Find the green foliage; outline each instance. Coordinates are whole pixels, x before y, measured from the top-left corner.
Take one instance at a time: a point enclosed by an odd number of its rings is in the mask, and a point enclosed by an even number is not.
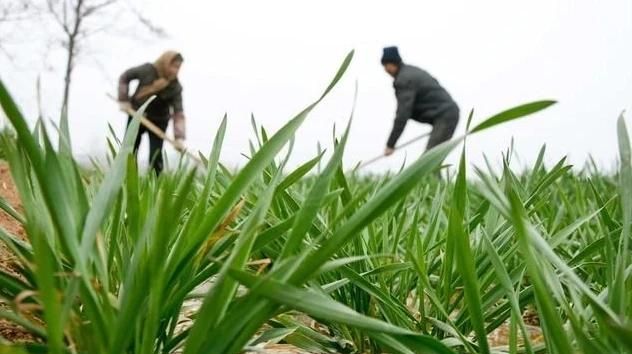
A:
[[[22,326],[39,342],[0,349],[27,353],[174,353],[196,354],[238,353],[271,342],[287,342],[315,353],[523,353],[631,353],[632,313],[630,243],[632,176],[629,142],[623,120],[618,124],[621,167],[618,180],[597,174],[574,174],[564,160],[548,169],[543,162],[544,148],[533,168],[517,176],[507,156],[501,176],[477,168],[469,172],[464,148],[455,181],[440,181],[434,176],[445,157],[466,139],[461,136],[424,154],[395,176],[369,177],[345,174],[342,162],[350,127],[335,141],[327,162],[322,152],[293,171],[285,171],[295,133],[312,109],[333,89],[351,61],[351,52],[322,96],[272,135],[253,121],[254,135],[249,163],[233,174],[219,163],[228,120],[224,118],[202,169],[168,171],[159,177],[141,175],[130,153],[139,122],[136,118],[124,140],[110,139],[110,166],[84,175],[66,148],[55,151],[42,124],[31,132],[5,87],[0,82],[0,102],[16,132],[15,140],[4,135],[0,142],[23,202],[23,214],[2,200],[0,207],[24,226],[29,242],[23,242],[0,227],[0,238],[16,258],[18,274],[0,271],[0,318]],[[554,104],[543,100],[519,106],[482,121],[469,134],[531,114]],[[543,340],[532,340],[522,314],[528,306],[537,309]],[[509,328],[508,344],[498,348],[487,335],[501,327]],[[183,325],[184,310],[197,301],[199,305]],[[305,316],[315,319],[320,326],[310,326]],[[278,155],[289,145],[287,156]]]

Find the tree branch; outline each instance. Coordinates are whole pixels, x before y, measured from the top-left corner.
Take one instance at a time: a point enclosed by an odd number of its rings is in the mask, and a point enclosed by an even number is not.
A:
[[[24,19],[27,17],[21,17],[28,14],[31,10],[30,1],[23,0],[16,3],[6,3],[0,6],[0,22],[19,21]]]
[[[63,20],[60,14],[59,14],[55,8],[55,4],[53,0],[47,0],[46,3],[47,3],[48,11],[56,22],[58,23],[64,32],[64,33],[68,35],[70,31],[65,20],[65,15]],[[65,7],[65,1],[64,3],[64,9]]]
[[[139,22],[154,35],[160,38],[164,38],[168,37],[168,33],[163,28],[156,25],[150,20],[146,17],[135,7],[128,1],[128,5],[132,12],[136,17]]]
[[[85,10],[83,12],[80,16],[84,18],[89,16],[101,10],[102,9],[114,4],[119,1],[117,0],[106,0],[102,2],[101,3],[90,6],[86,6]]]
[[[10,52],[10,51],[5,48],[2,44],[1,42],[0,45],[0,53],[1,51],[12,64],[14,62],[14,58]]]

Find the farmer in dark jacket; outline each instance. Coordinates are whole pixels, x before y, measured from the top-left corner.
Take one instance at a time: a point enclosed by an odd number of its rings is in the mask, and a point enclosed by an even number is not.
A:
[[[170,119],[173,118],[174,133],[176,141],[180,142],[185,139],[185,117],[183,112],[182,95],[182,87],[178,80],[178,73],[183,61],[182,55],[174,51],[166,51],[153,63],[148,63],[126,70],[119,79],[118,97],[121,110],[126,112],[129,107],[137,111],[151,96],[156,95],[155,99],[147,106],[145,113],[146,117],[163,131],[167,128]],[[136,155],[143,133],[148,133],[149,137],[151,167],[159,175],[163,168],[162,146],[164,141],[141,125],[134,146],[134,151]],[[133,95],[129,97],[129,83],[134,80],[138,80],[138,86]],[[128,126],[132,119],[131,115],[128,119]]]
[[[459,118],[459,108],[446,90],[427,72],[417,67],[403,63],[397,47],[388,47],[383,49],[383,55],[381,61],[387,73],[394,78],[394,87],[398,105],[393,127],[387,142],[384,155],[389,156],[395,151],[396,144],[410,118],[418,122],[431,124],[433,128],[427,146],[426,151],[441,143],[450,139],[455,131]]]

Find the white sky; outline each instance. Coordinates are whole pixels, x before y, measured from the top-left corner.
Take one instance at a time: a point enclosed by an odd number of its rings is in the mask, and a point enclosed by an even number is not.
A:
[[[318,97],[349,50],[356,49],[353,65],[337,89],[314,111],[297,135],[293,158],[293,166],[314,157],[318,140],[330,149],[333,125],[339,133],[346,124],[351,109],[355,80],[359,82],[359,95],[345,162],[349,164],[381,154],[394,117],[395,103],[391,78],[384,73],[379,62],[382,46],[398,45],[405,61],[428,70],[445,86],[461,107],[462,115],[457,134],[463,133],[468,111],[475,108],[475,122],[512,106],[538,99],[555,99],[560,102],[548,111],[473,137],[468,142],[468,158],[473,164],[483,165],[482,153],[497,161],[513,139],[522,164],[534,161],[542,144],[547,144],[548,160],[551,164],[567,154],[573,164],[582,165],[590,153],[604,168],[612,168],[617,158],[616,121],[620,112],[632,104],[632,3],[628,0],[534,0],[526,2],[499,0],[399,1],[322,0],[315,2],[282,0],[181,1],[145,0],[142,7],[147,16],[170,32],[171,38],[144,44],[112,39],[92,44],[91,55],[100,59],[97,67],[90,58],[83,57],[74,76],[70,120],[74,150],[79,157],[104,153],[107,121],[122,133],[125,119],[103,93],[115,91],[117,77],[125,68],[153,60],[165,49],[176,48],[183,53],[185,60],[180,79],[183,85],[189,147],[207,153],[224,112],[228,112],[229,124],[222,158],[229,166],[244,164],[240,153],[248,153],[248,140],[253,137],[250,121],[251,111],[270,133]],[[34,88],[38,70],[22,66],[13,69],[0,58],[0,73],[31,118],[35,117]],[[54,71],[43,74],[45,113],[56,119],[62,84]],[[425,141],[371,166],[368,171],[397,170],[407,154],[409,160],[424,150]],[[428,131],[431,127],[410,121],[400,143]],[[61,68],[61,58],[58,53],[47,58],[47,65]]]

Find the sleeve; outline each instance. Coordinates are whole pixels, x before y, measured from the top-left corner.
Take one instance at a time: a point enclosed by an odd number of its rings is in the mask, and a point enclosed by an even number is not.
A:
[[[392,130],[387,142],[387,147],[394,148],[398,140],[403,132],[408,120],[412,115],[416,92],[411,83],[409,82],[395,83],[396,96],[398,105],[397,111]]]
[[[145,65],[134,67],[127,70],[121,75],[119,79],[118,92],[118,100],[122,102],[126,102],[130,101],[129,92],[129,83],[133,80],[139,79],[144,69]]]
[[[182,140],[186,139],[186,129],[185,118],[184,113],[180,112],[174,114],[173,119],[174,135],[176,139],[182,139]]]
[[[173,97],[173,100],[171,105],[173,110],[174,115],[183,112],[183,107],[182,90],[180,89],[178,93]]]

